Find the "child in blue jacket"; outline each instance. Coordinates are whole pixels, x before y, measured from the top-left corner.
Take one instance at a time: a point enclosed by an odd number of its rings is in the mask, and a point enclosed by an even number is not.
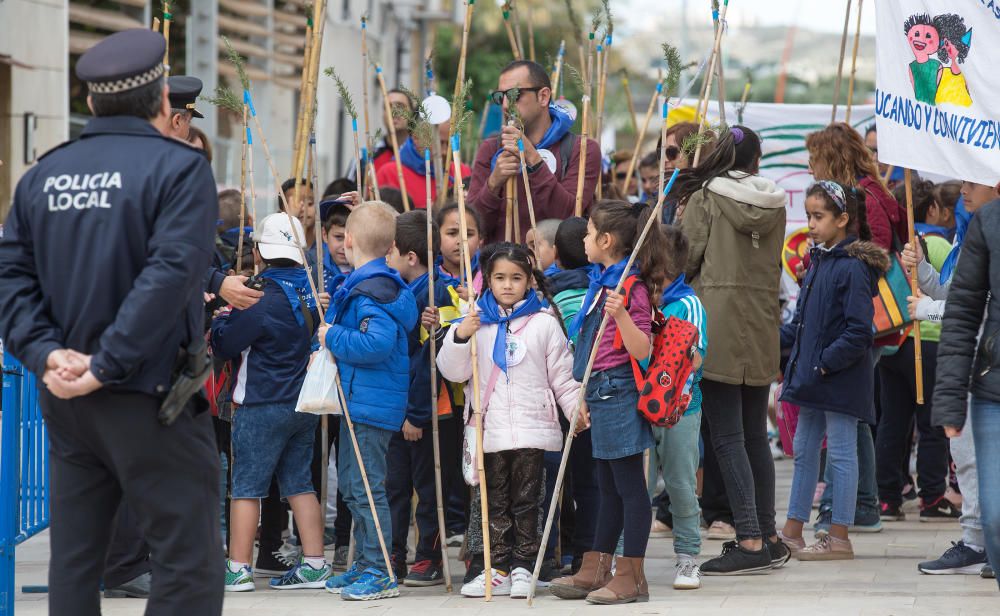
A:
[[[233,473],[230,558],[226,565],[225,586],[226,591],[253,591],[255,586],[250,565],[262,498],[267,497],[272,476],[276,476],[281,498],[290,503],[303,547],[304,559],[283,576],[271,580],[272,589],[322,588],[333,571],[324,558],[321,512],[309,471],[318,417],[295,412],[295,406],[306,371],[312,337],[319,319],[303,265],[302,253],[294,238],[304,238],[300,221],[281,213],[264,218],[255,234],[255,259],[267,267],[260,273],[265,282],[262,299],[248,309],[220,315],[211,326],[211,342],[215,357],[221,360],[241,358],[232,397],[238,408],[234,413],[232,433]]]
[[[319,329],[319,342],[332,353],[338,364],[340,378],[357,441],[357,451],[353,446],[342,446],[338,452],[341,489],[355,523],[354,536],[358,552],[354,563],[348,571],[327,581],[327,590],[347,600],[371,600],[399,596],[398,587],[385,562],[357,458],[362,458],[385,545],[392,545],[392,527],[385,486],[387,449],[393,434],[401,429],[405,420],[410,380],[408,344],[409,334],[417,324],[418,314],[415,299],[406,282],[386,264],[386,257],[394,244],[397,212],[382,202],[366,202],[353,210],[346,223],[345,252],[354,269],[334,295],[324,324]],[[341,425],[341,444],[352,443],[345,420]]]
[[[779,535],[795,557],[804,561],[853,559],[854,553],[847,531],[854,521],[859,470],[856,444],[858,420],[873,424],[873,368],[871,358],[874,308],[872,298],[876,292],[879,278],[890,266],[885,250],[870,242],[863,192],[833,182],[820,180],[807,191],[805,206],[813,248],[810,266],[802,285],[793,321],[781,328],[781,347],[792,349],[786,366],[782,400],[801,406],[794,442],[794,471],[786,524]],[[802,536],[803,525],[809,520],[819,469],[820,452],[824,437],[827,441],[828,461],[834,477],[832,524],[829,533],[808,548]]]

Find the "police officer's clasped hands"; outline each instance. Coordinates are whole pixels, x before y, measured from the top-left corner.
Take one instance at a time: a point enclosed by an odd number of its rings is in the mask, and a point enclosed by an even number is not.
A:
[[[100,388],[102,384],[93,374],[90,369],[91,356],[71,349],[58,349],[50,353],[47,358],[46,369],[42,379],[54,396],[63,399],[69,399],[90,394]]]

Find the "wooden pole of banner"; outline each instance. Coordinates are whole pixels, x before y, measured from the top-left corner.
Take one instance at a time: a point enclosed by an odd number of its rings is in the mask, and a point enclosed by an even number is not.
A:
[[[430,331],[428,342],[430,346],[430,381],[434,470],[436,503],[439,539],[441,547],[443,574],[447,592],[452,593],[452,584],[446,540],[447,533],[444,510],[441,455],[439,429],[439,419],[437,409],[438,393],[437,386],[438,382],[436,364],[436,342],[435,331]],[[428,307],[435,309],[435,262],[433,219],[433,201],[431,197],[431,152],[425,148],[424,153],[426,195],[426,219],[428,278]]]
[[[627,173],[621,187],[624,194],[629,180],[635,171],[641,145],[649,126],[657,101],[662,93],[663,85],[662,80],[657,83],[656,88],[649,104],[643,123],[641,130],[637,132],[636,141],[629,164]]]
[[[913,326],[914,348],[915,379],[916,387],[916,404],[924,404],[923,362],[922,358],[921,335],[919,324]],[[918,241],[915,232],[915,220],[912,193],[911,170],[907,167],[904,171],[908,232],[908,240],[911,244]],[[910,274],[910,284],[912,296],[917,296],[919,289],[917,268],[912,268]]]
[[[848,96],[846,105],[845,122],[850,125],[856,74],[856,62],[859,49],[863,4],[863,0],[858,0],[856,29],[854,39],[848,89]]]
[[[584,403],[587,385],[590,379],[599,347],[598,343],[602,338],[609,320],[609,316],[606,312],[602,318],[596,334],[582,382],[577,404],[573,411],[570,421],[570,428],[565,439],[559,468],[557,474],[551,502],[547,515],[540,545],[546,546],[551,530],[555,511],[557,507],[568,460],[580,414],[580,408]],[[656,204],[637,239],[621,276],[613,292],[619,293],[653,224],[658,224],[665,199],[665,195],[672,187],[680,170],[675,169],[665,190],[661,191]],[[527,599],[527,604],[531,607],[544,556],[545,549],[540,549],[535,563],[530,590]]]
[[[895,170],[895,166],[889,165],[886,171],[886,174],[881,179],[882,185],[887,185],[892,175]]]
[[[481,405],[479,371],[477,348],[477,336],[473,335],[469,342],[470,346],[472,374],[471,381],[473,396],[470,407],[476,419],[477,459],[480,493],[484,555],[484,569],[487,580],[485,587],[485,601],[492,600],[492,572],[487,479],[485,472],[483,444],[483,418]],[[470,252],[468,244],[468,229],[464,187],[460,181],[455,181],[455,188],[458,205],[461,241],[463,248],[463,261],[467,287],[469,295],[470,314],[475,314],[477,309]],[[461,178],[461,157],[458,135],[452,137],[451,145],[455,177]]]
[[[834,97],[830,123],[836,122],[836,115],[840,97],[842,81],[842,73],[846,50],[846,46],[849,28],[852,0],[847,0],[846,7],[843,31],[841,41],[838,68],[835,84],[834,93]]]
[[[395,164],[399,185],[404,207],[404,211],[410,211],[410,206],[399,149],[399,145],[387,89],[381,65],[376,63],[376,74],[383,99],[385,111],[390,130],[390,138],[395,160]]]

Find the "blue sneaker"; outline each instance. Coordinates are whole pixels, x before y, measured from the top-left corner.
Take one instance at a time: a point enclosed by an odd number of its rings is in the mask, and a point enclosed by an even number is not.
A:
[[[283,589],[322,589],[333,574],[331,565],[325,563],[323,567],[316,569],[304,562],[300,562],[288,572],[280,578],[272,578],[269,584],[270,588],[278,590]]]
[[[341,594],[342,590],[350,586],[359,580],[362,576],[363,572],[358,566],[356,560],[347,571],[340,575],[330,577],[325,583],[325,588],[330,592],[334,594]]]
[[[355,583],[344,589],[340,592],[342,600],[357,601],[366,601],[399,597],[399,591],[397,582],[376,568],[368,568]]]

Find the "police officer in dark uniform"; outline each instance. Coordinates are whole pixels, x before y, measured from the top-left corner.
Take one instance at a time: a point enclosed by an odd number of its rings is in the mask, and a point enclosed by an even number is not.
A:
[[[196,108],[196,103],[203,87],[202,81],[196,77],[183,75],[168,77],[168,83],[170,104],[171,108],[169,135],[187,142],[192,119],[205,117]]]
[[[160,422],[161,407],[177,378],[178,361],[201,340],[203,275],[212,259],[217,200],[210,166],[200,152],[166,134],[171,109],[163,75],[164,38],[156,32],[137,29],[115,33],[89,50],[79,61],[75,72],[89,86],[88,102],[94,115],[79,139],[48,152],[18,183],[0,248],[0,334],[11,353],[46,383],[39,398],[49,433],[51,492],[50,614],[87,616],[100,614],[99,585],[113,517],[122,498],[129,504],[151,549],[152,587],[146,613],[193,616],[221,614],[224,575],[219,520],[219,468],[209,415],[194,397],[170,426]]]

